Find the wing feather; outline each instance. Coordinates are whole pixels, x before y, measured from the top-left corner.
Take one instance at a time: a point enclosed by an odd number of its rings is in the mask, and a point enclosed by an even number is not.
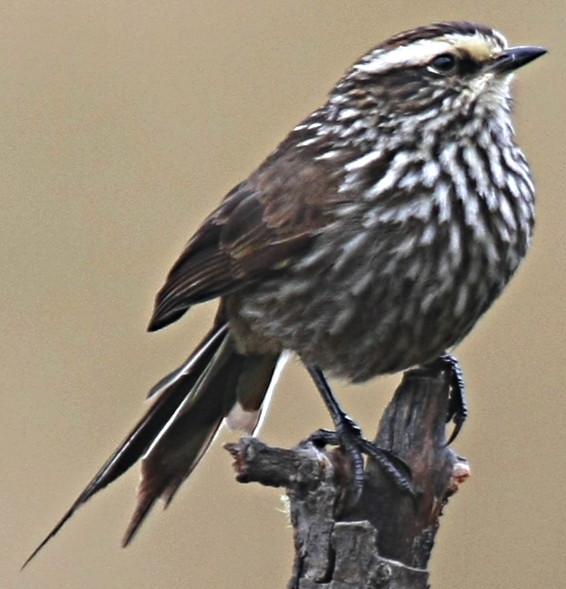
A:
[[[233,292],[272,273],[284,271],[294,258],[311,246],[320,228],[333,219],[333,213],[338,196],[337,185],[339,180],[334,165],[330,168],[328,162],[314,159],[300,150],[287,150],[284,142],[248,180],[235,187],[198,230],[172,268],[163,287],[156,297],[154,313],[149,326],[150,331],[159,329],[176,320],[194,304]]]

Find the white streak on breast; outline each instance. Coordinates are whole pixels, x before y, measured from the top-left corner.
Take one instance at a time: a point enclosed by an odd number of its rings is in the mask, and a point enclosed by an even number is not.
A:
[[[369,190],[364,195],[364,199],[370,201],[376,200],[386,191],[394,187],[399,181],[409,162],[409,157],[412,155],[402,151],[396,154],[389,166],[384,176]]]

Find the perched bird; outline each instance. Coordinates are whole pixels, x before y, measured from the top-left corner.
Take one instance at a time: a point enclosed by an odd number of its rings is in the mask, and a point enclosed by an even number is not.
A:
[[[463,339],[503,290],[529,248],[534,220],[534,189],[529,167],[516,142],[511,120],[510,82],[514,71],[545,53],[543,48],[532,46],[509,47],[503,35],[486,26],[469,22],[442,22],[410,30],[389,38],[357,60],[331,91],[327,102],[296,126],[268,158],[245,180],[233,188],[192,237],[171,270],[158,296],[148,330],[156,331],[179,319],[192,305],[215,298],[220,300],[214,325],[185,363],[152,388],[153,404],[35,552],[30,560],[82,504],[142,458],[138,503],[123,542],[128,543],[158,497],[168,502],[202,457],[224,419],[230,428],[253,434],[282,355],[288,351],[297,355],[307,368],[331,411],[339,440],[355,451],[359,431],[334,401],[324,375],[356,382],[436,361]]]

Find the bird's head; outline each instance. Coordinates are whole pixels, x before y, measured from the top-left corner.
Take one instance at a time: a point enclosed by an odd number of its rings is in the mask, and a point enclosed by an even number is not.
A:
[[[347,73],[337,86],[331,97],[339,103],[345,100],[360,108],[377,107],[383,116],[409,114],[426,111],[431,118],[448,110],[463,112],[479,105],[489,111],[507,103],[509,98],[509,81],[514,71],[547,52],[544,48],[534,46],[509,47],[505,38],[498,32],[484,25],[468,22],[444,22],[421,27],[396,34],[363,56]]]

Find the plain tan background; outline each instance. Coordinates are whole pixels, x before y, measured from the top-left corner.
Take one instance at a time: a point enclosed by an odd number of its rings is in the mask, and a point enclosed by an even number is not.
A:
[[[146,389],[186,356],[207,325],[214,305],[203,306],[167,330],[149,335],[144,332],[154,295],[180,249],[207,212],[272,149],[287,131],[324,100],[326,92],[358,56],[393,32],[441,19],[471,18],[501,29],[514,44],[544,44],[551,53],[520,72],[516,85],[516,128],[538,180],[538,226],[533,250],[509,290],[458,351],[466,372],[472,414],[455,448],[472,461],[473,477],[452,501],[443,520],[431,567],[433,588],[562,588],[566,577],[565,434],[566,393],[564,368],[566,227],[564,118],[566,5],[563,1],[423,2],[258,0],[250,1],[1,0],[0,5],[0,135],[2,255],[0,259],[0,287],[2,391],[0,473],[0,587],[29,589],[284,587],[290,573],[291,539],[277,491],[236,484],[222,442],[232,437],[224,435],[166,512],[156,509],[132,546],[124,552],[118,545],[133,505],[137,468],[92,500],[23,573],[16,572],[26,556],[64,511],[140,414]],[[290,445],[330,420],[302,368],[291,365],[282,380],[261,436],[272,444]],[[377,380],[364,387],[343,386],[336,389],[347,408],[370,433],[398,378]]]

